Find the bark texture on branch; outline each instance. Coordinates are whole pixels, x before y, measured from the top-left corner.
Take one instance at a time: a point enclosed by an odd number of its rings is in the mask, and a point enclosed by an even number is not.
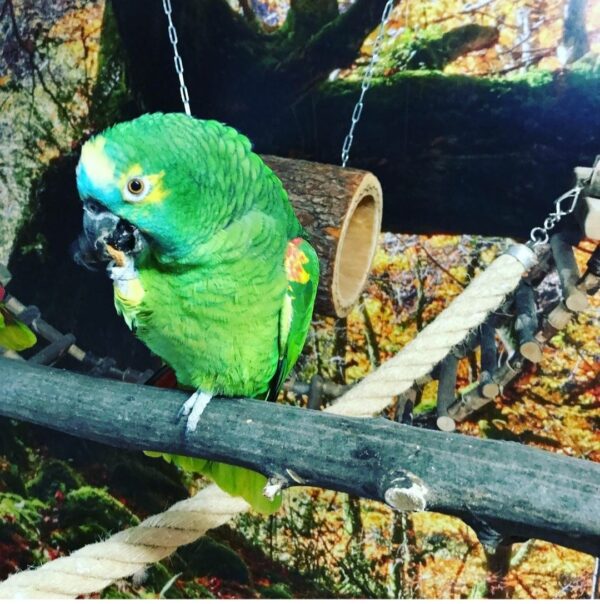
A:
[[[299,160],[293,160],[270,156],[261,157],[281,179],[301,223],[306,229],[317,252],[320,262],[321,274],[316,306],[317,312],[344,317],[356,303],[366,281],[375,252],[381,227],[382,207],[382,193],[380,184],[376,177],[365,171]]]
[[[428,510],[453,514],[470,522],[485,523],[509,538],[541,538],[592,554],[600,554],[600,489],[600,464],[557,455],[510,442],[491,441],[411,427],[380,419],[353,419],[297,408],[244,399],[218,399],[208,404],[195,434],[185,437],[185,422],[177,421],[177,415],[186,393],[133,385],[0,359],[4,387],[0,391],[0,414],[121,447],[166,451],[234,463],[286,480],[289,487],[298,476],[305,483],[382,501],[395,499],[389,493],[418,485]]]

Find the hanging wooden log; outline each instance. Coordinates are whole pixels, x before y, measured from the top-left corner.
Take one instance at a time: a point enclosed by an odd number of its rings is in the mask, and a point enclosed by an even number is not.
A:
[[[299,160],[287,159],[271,156],[261,157],[281,180],[300,221],[307,231],[320,259],[321,279],[317,296],[316,310],[320,313],[345,317],[356,303],[366,282],[374,255],[381,227],[382,207],[382,194],[380,182],[373,174],[360,170]]]
[[[589,174],[589,182],[587,186],[587,193],[593,197],[600,198],[600,155],[595,157],[594,165]],[[576,173],[577,175],[577,168]]]
[[[535,335],[538,329],[538,322],[533,289],[527,282],[522,282],[517,289],[515,293],[515,301],[516,317],[514,326],[519,345],[519,351],[523,357],[534,363],[539,363],[542,359],[542,349],[539,342],[535,339]]]
[[[600,243],[590,257],[587,263],[587,269],[586,271],[579,281],[577,286],[589,295],[595,295],[600,289]]]
[[[577,214],[582,230],[587,238],[598,241],[600,241],[600,198],[586,197],[579,204]]]
[[[481,371],[479,379],[479,386],[478,388],[480,396],[488,400],[491,400],[500,394],[500,389],[497,383],[494,382],[492,377],[497,367],[497,348],[495,338],[495,327],[488,321],[481,325],[479,334],[481,351]]]
[[[437,399],[437,416],[436,424],[439,429],[446,432],[453,432],[456,426],[455,421],[451,418],[448,409],[455,399],[456,389],[456,381],[458,365],[458,358],[453,354],[449,354],[441,363],[440,367],[439,380]]]
[[[586,237],[595,240],[600,240],[600,156],[597,156],[593,168],[585,167],[575,167],[575,179],[577,185],[585,187],[584,196],[579,202],[576,211],[576,215],[579,221],[580,226]]]
[[[323,395],[323,378],[316,373],[312,378],[309,386],[308,399],[308,409],[319,410],[321,407]]]
[[[411,425],[413,418],[413,411],[416,404],[417,396],[418,392],[416,387],[414,387],[399,396],[396,408],[395,417],[395,421]]]
[[[584,310],[588,307],[588,301],[586,295],[576,287],[579,279],[579,273],[571,244],[567,233],[563,232],[559,232],[551,236],[550,241],[553,256],[559,277],[565,305],[570,311],[577,312]]]

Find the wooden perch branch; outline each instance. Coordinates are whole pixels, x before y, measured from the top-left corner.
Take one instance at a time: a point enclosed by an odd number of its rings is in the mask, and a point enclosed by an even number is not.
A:
[[[387,420],[346,418],[309,410],[243,399],[218,399],[207,406],[196,432],[185,438],[185,422],[177,421],[178,411],[187,393],[100,379],[0,358],[0,371],[3,386],[0,392],[0,414],[119,447],[170,452],[236,463],[282,479],[288,487],[300,478],[305,483],[386,502],[405,510],[422,508],[456,515],[473,524],[485,523],[508,538],[541,538],[593,554],[600,554],[600,465],[550,453],[513,443],[491,441],[405,426]]]

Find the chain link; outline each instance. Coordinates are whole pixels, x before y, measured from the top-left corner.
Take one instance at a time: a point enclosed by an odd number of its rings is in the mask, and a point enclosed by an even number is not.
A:
[[[579,200],[580,195],[584,188],[583,186],[577,185],[556,199],[554,203],[555,207],[554,212],[550,213],[544,221],[542,226],[534,227],[530,233],[530,238],[527,244],[533,247],[545,244],[549,241],[549,232],[565,217],[573,213]],[[562,207],[569,201],[568,207]]]
[[[342,148],[341,156],[342,162],[342,167],[346,167],[349,157],[350,150],[352,146],[354,138],[354,131],[361,117],[364,106],[364,97],[371,84],[375,65],[379,58],[379,53],[385,31],[385,27],[389,20],[394,4],[394,0],[388,0],[385,5],[382,15],[377,36],[373,45],[373,52],[368,66],[363,78],[361,85],[361,93],[357,102],[353,110],[350,128],[345,138]]]
[[[178,39],[176,30],[172,18],[172,11],[171,0],[163,0],[163,8],[168,20],[168,31],[169,39],[173,48],[175,69],[179,80],[180,88],[180,94],[184,107],[185,113],[189,116],[191,116],[191,111],[189,101],[189,95],[184,78],[184,70],[182,60],[178,52]]]

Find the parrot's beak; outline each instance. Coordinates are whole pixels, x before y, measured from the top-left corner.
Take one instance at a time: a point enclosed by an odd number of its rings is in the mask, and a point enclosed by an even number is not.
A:
[[[107,245],[127,255],[136,255],[142,251],[145,243],[143,237],[138,229],[125,220],[114,214],[98,202],[92,199],[84,200],[83,231],[70,247],[71,254],[75,262],[90,270],[97,270],[99,265],[105,265],[113,259],[107,249]]]

